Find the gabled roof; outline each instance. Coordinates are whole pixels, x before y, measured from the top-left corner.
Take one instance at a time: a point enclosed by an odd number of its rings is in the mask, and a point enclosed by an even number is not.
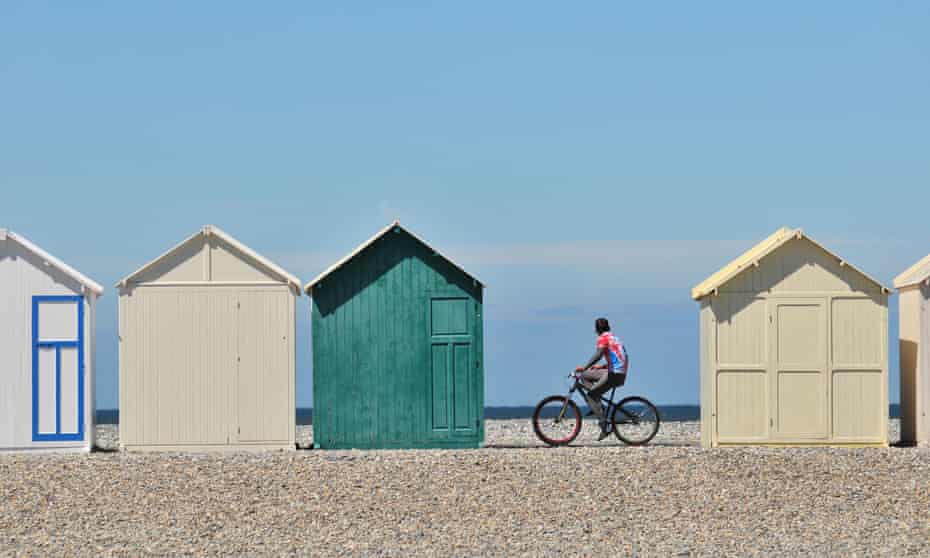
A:
[[[916,285],[922,282],[930,280],[930,254],[906,270],[894,279],[893,284],[895,288],[900,289]]]
[[[309,295],[314,287],[328,276],[342,267],[373,244],[378,240],[393,230],[398,229],[404,232],[445,260],[454,267],[463,273],[483,287],[485,286],[483,283],[454,262],[441,254],[417,236],[401,225],[399,221],[395,220],[359,246],[350,253],[331,266],[306,285],[303,290]]]
[[[855,267],[806,235],[801,228],[795,229],[783,227],[741,255],[692,289],[692,299],[697,300],[715,292],[720,286],[726,283],[751,266],[757,265],[759,261],[793,239],[806,239],[826,253],[839,261],[842,266],[848,267],[879,288],[886,293],[891,292],[885,286],[865,273]]]
[[[104,288],[99,284],[87,277],[43,250],[24,237],[12,231],[4,229],[0,229],[0,241],[6,240],[10,240],[17,243],[24,249],[40,258],[45,262],[71,278],[98,296],[102,295]]]
[[[187,238],[163,254],[143,266],[119,282],[115,287],[123,287],[134,281],[141,275],[151,269],[187,244],[201,237],[215,236],[250,258],[262,267],[285,280],[299,292],[300,288],[300,279],[290,274],[270,260],[262,256],[230,235],[214,225],[205,225],[201,230]]]

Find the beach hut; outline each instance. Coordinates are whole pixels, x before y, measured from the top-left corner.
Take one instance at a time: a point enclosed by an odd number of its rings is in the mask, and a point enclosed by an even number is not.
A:
[[[782,228],[695,287],[691,297],[700,303],[701,359],[701,422],[703,446],[760,444],[769,445],[887,445],[888,396],[887,391],[887,306],[889,290],[797,229]]]
[[[894,286],[899,292],[899,329],[900,363],[901,414],[901,441],[905,443],[927,444],[930,440],[930,307],[930,256],[929,255],[894,279]]]
[[[0,228],[0,450],[63,450],[90,451],[94,440],[94,348],[96,299],[104,293],[101,286],[49,254],[19,234]]]
[[[198,450],[295,448],[295,298],[301,294],[299,280],[218,228],[208,226],[119,282],[120,444],[129,450]]]
[[[306,285],[305,290],[311,296],[314,379],[313,427],[315,448],[475,448],[483,443],[484,370],[483,365],[482,283],[400,225],[395,221]]]

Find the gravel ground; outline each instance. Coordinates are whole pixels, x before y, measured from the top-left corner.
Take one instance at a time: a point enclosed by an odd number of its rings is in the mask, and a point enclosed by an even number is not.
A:
[[[642,449],[595,441],[591,424],[573,447],[552,449],[537,446],[527,421],[487,421],[487,449],[467,451],[317,451],[216,454],[0,454],[0,554],[148,554],[465,555],[692,555],[930,555],[930,449],[700,449],[696,423],[666,423],[653,444]],[[117,444],[115,427],[99,427],[101,446]],[[309,428],[299,428],[302,443],[309,442]]]

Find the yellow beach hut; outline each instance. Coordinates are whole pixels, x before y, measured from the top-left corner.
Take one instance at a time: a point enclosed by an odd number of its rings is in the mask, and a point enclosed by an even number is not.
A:
[[[692,298],[700,304],[701,357],[701,425],[703,446],[748,445],[887,445],[888,391],[887,327],[888,289],[805,234],[801,229],[782,228],[700,283],[692,292]]]

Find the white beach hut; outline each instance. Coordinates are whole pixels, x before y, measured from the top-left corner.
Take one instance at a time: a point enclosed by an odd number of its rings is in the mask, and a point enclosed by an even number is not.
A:
[[[22,236],[11,231],[0,229],[0,450],[66,450],[89,451],[93,445],[94,421],[94,327],[96,299],[104,293],[101,286],[49,254]]]
[[[120,443],[126,450],[295,449],[295,298],[300,295],[300,280],[217,228],[209,225],[119,282]]]
[[[901,441],[906,443],[927,444],[930,440],[930,256],[927,256],[897,277],[894,281],[894,286],[899,292],[899,329],[900,363],[901,414]]]

